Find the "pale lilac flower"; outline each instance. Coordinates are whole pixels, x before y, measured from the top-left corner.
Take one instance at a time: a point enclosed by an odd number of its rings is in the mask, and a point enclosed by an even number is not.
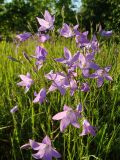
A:
[[[30,73],[27,73],[27,75],[19,75],[22,81],[16,84],[19,86],[27,87],[25,89],[25,93],[27,93],[30,88],[30,87],[34,82],[31,78]]]
[[[36,52],[36,55],[31,57],[36,58],[36,65],[38,69],[39,70],[43,65],[43,63],[46,59],[47,54],[48,54],[46,50],[40,46],[37,46],[36,49],[35,54]]]
[[[16,113],[14,112],[18,111],[18,106],[14,106],[10,111],[12,113]]]
[[[28,39],[31,35],[31,33],[26,33],[28,32],[21,34],[20,34],[15,37],[17,38],[21,41],[24,41]]]
[[[41,34],[40,33],[39,40],[42,44],[43,43],[50,39],[50,36],[49,35]]]
[[[29,142],[29,144],[24,144],[26,145],[21,146],[21,149],[28,149],[29,145],[33,150],[38,151],[37,153],[33,154],[32,153],[33,158],[38,159],[48,160],[52,160],[52,157],[56,158],[60,158],[61,156],[61,154],[53,148],[52,147],[50,138],[47,136],[43,139],[42,143],[39,143],[35,141],[30,139]]]
[[[57,113],[56,115],[51,118],[54,120],[61,120],[60,125],[60,131],[63,132],[69,124],[72,124],[74,127],[79,128],[80,128],[80,124],[78,122],[78,118],[82,118],[81,117],[80,113],[78,109],[80,108],[78,106],[77,109],[75,111],[71,108],[65,105],[64,106],[63,110],[65,111]]]
[[[64,95],[66,91],[66,88],[70,87],[69,86],[69,82],[65,74],[64,73],[56,72],[58,73],[53,73],[53,71],[50,71],[49,73],[45,75],[46,78],[53,81],[52,84],[49,89],[48,92],[54,91],[54,90],[58,89],[62,95]]]
[[[107,31],[103,30],[101,31],[100,32],[101,36],[108,37],[110,37],[112,34],[112,29],[111,31]]]
[[[90,89],[89,85],[87,84],[89,83],[82,83],[81,87],[81,91],[86,92],[88,92]]]
[[[97,86],[100,87],[103,85],[104,81],[104,79],[111,81],[113,80],[112,77],[107,73],[110,71],[111,67],[109,66],[102,69],[103,68],[101,68],[97,70],[96,71],[96,72],[90,75],[90,78],[96,78],[97,80]]]
[[[40,104],[43,103],[46,97],[46,89],[44,88],[43,87],[37,95],[36,91],[34,94],[36,98],[33,100],[33,103],[38,103],[39,101]]]
[[[45,10],[44,17],[44,19],[38,18],[37,16],[38,23],[42,26],[39,28],[39,32],[40,31],[52,30],[54,28],[53,24],[54,25],[55,18],[53,15],[53,18],[47,10]]]
[[[80,135],[80,136],[84,136],[85,135],[90,134],[94,136],[96,135],[94,127],[90,125],[90,122],[89,124],[88,120],[84,119],[86,120],[83,120],[83,130],[81,134]]]
[[[70,67],[74,66],[74,64],[77,60],[78,62],[79,56],[80,53],[78,51],[75,55],[74,53],[74,56],[72,56],[70,50],[65,47],[64,48],[64,58],[56,58],[55,60],[58,62],[65,64]]]
[[[86,49],[90,50],[88,51],[92,50],[92,53],[94,50],[94,52],[99,50],[99,44],[96,36],[94,35],[93,34],[92,40],[89,41],[89,43],[85,45]]]
[[[79,25],[74,26],[73,29],[65,23],[64,22],[63,26],[59,31],[60,35],[67,38],[72,37],[74,36],[77,31],[77,30],[79,26]]]
[[[83,76],[85,77],[89,77],[90,76],[89,71],[90,69],[94,69],[95,70],[99,69],[99,66],[93,62],[94,58],[95,57],[91,54],[84,56],[83,54],[79,54],[79,63],[78,61],[77,66],[81,68]]]
[[[80,47],[86,47],[89,43],[89,41],[87,37],[88,33],[88,31],[86,31],[82,33],[76,35],[75,39],[76,39],[77,46]]]
[[[53,73],[53,71],[50,71],[49,73],[45,75],[46,78],[53,81],[52,84],[49,89],[48,92],[54,91],[54,90],[58,89],[62,95],[65,95],[66,91],[66,89],[70,88],[70,93],[72,97],[75,91],[76,89],[77,91],[78,86],[77,88],[77,83],[75,79],[73,78],[77,75],[76,74],[75,72],[70,72],[66,75],[62,72]]]

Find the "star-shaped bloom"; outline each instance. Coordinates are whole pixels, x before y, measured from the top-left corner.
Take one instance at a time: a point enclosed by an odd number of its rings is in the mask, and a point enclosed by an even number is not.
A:
[[[79,62],[77,63],[78,67],[80,67],[82,71],[83,76],[85,77],[89,77],[90,76],[89,71],[90,69],[94,69],[95,70],[99,69],[99,66],[93,62],[94,58],[95,57],[91,54],[84,56],[83,54],[79,54]]]
[[[61,154],[52,147],[50,138],[48,136],[44,136],[46,137],[42,140],[42,143],[40,143],[30,139],[29,141],[30,142],[26,144],[22,146],[21,145],[21,149],[28,149],[30,146],[33,150],[38,151],[37,153],[33,154],[32,153],[33,158],[38,159],[48,160],[52,160],[52,157],[56,158],[60,158],[61,156]]]
[[[77,46],[81,48],[82,47],[86,47],[89,43],[89,41],[87,37],[88,33],[88,31],[85,31],[85,32],[77,34],[75,38],[76,40]]]
[[[38,18],[37,16],[38,23],[42,26],[39,28],[39,32],[40,31],[52,30],[54,28],[53,24],[54,25],[55,18],[53,15],[53,18],[47,10],[45,10],[44,17],[44,19]]]
[[[22,81],[16,84],[19,86],[21,86],[25,87],[25,93],[27,93],[30,88],[30,87],[34,82],[31,78],[30,73],[27,73],[27,75],[19,75]]]
[[[96,71],[96,72],[90,75],[90,78],[96,78],[97,80],[97,84],[98,88],[102,86],[104,82],[104,79],[111,81],[113,80],[112,77],[108,74],[109,70],[110,72],[111,66],[109,66],[102,69],[103,68],[101,68],[97,70]]]
[[[73,29],[65,23],[64,22],[63,26],[59,31],[60,35],[66,38],[69,38],[74,36],[77,31],[77,30],[79,26],[79,25],[74,26]]]
[[[84,119],[86,120],[83,120],[83,130],[81,134],[80,135],[80,136],[84,136],[85,135],[90,134],[94,136],[96,135],[94,127],[90,125],[90,122],[89,124],[88,120]]]
[[[37,95],[36,91],[34,94],[36,97],[33,101],[33,103],[38,103],[39,101],[40,104],[43,103],[46,97],[46,89],[44,88],[43,87]]]
[[[27,40],[31,35],[31,33],[26,33],[28,32],[21,34],[20,34],[15,37],[18,38],[21,42]]]
[[[87,84],[89,83],[82,83],[81,87],[81,91],[84,92],[88,92],[90,89],[89,85]]]
[[[63,111],[58,113],[54,116],[51,118],[54,120],[61,120],[60,125],[60,131],[63,132],[69,124],[72,124],[74,127],[79,128],[80,128],[80,124],[78,122],[78,118],[81,118],[81,113],[80,115],[79,109],[82,109],[77,106],[77,109],[75,111],[71,108],[65,105],[64,106],[63,110],[65,111]]]
[[[74,56],[72,56],[70,50],[65,47],[64,48],[64,58],[56,58],[55,60],[58,62],[65,64],[70,67],[74,66],[74,64],[77,60],[78,61],[79,56],[79,52],[78,51],[75,55],[74,53]]]
[[[48,92],[54,91],[54,90],[58,89],[62,95],[64,95],[66,91],[66,88],[70,87],[69,86],[69,82],[65,74],[61,72],[53,73],[53,71],[50,71],[49,73],[45,75],[46,78],[53,81],[52,84],[49,89]]]
[[[36,49],[35,54],[36,52],[36,55],[31,57],[36,58],[36,65],[38,69],[39,70],[43,65],[43,63],[46,59],[47,54],[48,54],[46,50],[40,46],[37,46]]]

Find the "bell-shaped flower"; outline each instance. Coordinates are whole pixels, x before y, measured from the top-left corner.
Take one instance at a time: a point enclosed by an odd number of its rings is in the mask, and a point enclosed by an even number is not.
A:
[[[30,73],[27,73],[27,75],[19,75],[22,81],[16,84],[19,86],[21,86],[25,87],[25,93],[27,93],[30,88],[30,87],[34,82],[31,78]]]
[[[36,98],[33,100],[33,103],[41,103],[39,104],[43,103],[46,97],[46,89],[44,88],[43,87],[37,95],[36,91],[34,94]]]
[[[81,118],[81,115],[79,111],[79,109],[78,105],[76,110],[74,110],[71,108],[65,105],[64,106],[63,111],[58,113],[51,118],[54,120],[61,120],[60,125],[60,131],[62,132],[66,129],[69,124],[70,124],[77,128],[80,128],[80,124],[78,122],[78,118]]]
[[[89,83],[82,83],[81,86],[81,91],[84,92],[88,92],[90,89],[89,85],[87,84]]]
[[[54,90],[58,89],[62,95],[64,95],[66,91],[66,88],[70,87],[69,86],[69,82],[65,74],[61,72],[53,73],[53,71],[50,71],[49,73],[45,75],[46,78],[53,81],[52,84],[49,89],[48,92],[54,91]]]
[[[30,142],[20,147],[22,149],[28,149],[30,147],[34,150],[38,152],[34,154],[32,154],[33,158],[37,159],[52,160],[52,157],[56,158],[60,158],[61,156],[61,154],[56,150],[52,147],[50,138],[48,136],[44,136],[46,137],[42,140],[42,143],[40,143],[30,139],[29,141]]]
[[[65,47],[64,48],[64,58],[56,58],[55,60],[58,62],[65,64],[70,67],[74,66],[74,64],[77,60],[78,61],[79,56],[79,52],[77,52],[73,57],[71,54],[70,50]]]
[[[77,34],[75,38],[76,40],[77,46],[80,47],[80,48],[85,47],[89,44],[89,41],[87,37],[88,33],[88,31],[85,31],[85,32]]]
[[[31,35],[31,33],[26,33],[28,32],[21,34],[20,34],[15,37],[18,38],[21,42],[27,40]]]
[[[18,111],[18,106],[14,106],[10,111],[12,113],[16,113],[14,112]]]
[[[100,32],[101,36],[106,37],[110,37],[112,34],[112,30],[108,31],[102,30]]]
[[[79,25],[74,26],[73,29],[65,23],[64,22],[63,26],[59,31],[60,35],[66,38],[69,38],[74,36],[77,31],[77,30],[79,26]]]
[[[54,23],[55,19],[54,15],[53,18],[50,13],[46,10],[45,9],[44,18],[45,19],[38,18],[37,16],[38,23],[42,26],[39,28],[39,32],[40,31],[52,30],[54,27]]]
[[[97,70],[96,71],[96,72],[90,75],[90,78],[96,78],[97,80],[97,84],[98,88],[102,86],[104,82],[104,79],[111,81],[113,80],[112,77],[108,74],[109,70],[110,72],[111,66],[109,66],[102,69],[103,68],[101,68]]]
[[[47,33],[47,35],[43,34],[40,34],[39,36],[39,40],[42,44],[43,43],[50,39],[50,37]]]
[[[84,121],[83,119],[83,130],[81,134],[80,135],[80,136],[84,136],[85,135],[90,134],[94,136],[96,135],[95,130],[95,128],[89,124],[91,123],[87,122],[89,121],[85,119]]]
[[[38,70],[42,67],[44,62],[46,59],[47,54],[48,54],[46,50],[40,46],[38,46],[36,47],[35,56],[31,56],[34,58],[36,58],[36,65],[38,69]]]
[[[94,58],[95,57],[91,54],[84,56],[83,54],[79,54],[79,63],[78,61],[77,66],[81,68],[83,76],[85,77],[89,77],[90,76],[89,71],[90,69],[94,69],[95,70],[99,69],[99,66],[93,62]]]

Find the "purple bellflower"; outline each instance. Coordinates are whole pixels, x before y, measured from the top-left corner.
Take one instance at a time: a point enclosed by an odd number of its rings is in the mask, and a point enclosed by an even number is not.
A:
[[[77,83],[75,79],[74,80],[74,76],[76,76],[76,75],[73,71],[72,73],[70,72],[69,71],[68,75],[66,75],[62,72],[53,73],[53,71],[50,71],[49,73],[45,75],[46,78],[53,81],[52,84],[49,89],[48,92],[54,91],[54,90],[58,89],[62,95],[65,95],[66,91],[66,89],[70,88],[70,93],[72,97],[75,91],[76,89],[77,91],[78,86],[77,88]]]
[[[104,79],[111,81],[113,80],[112,77],[108,74],[109,70],[110,72],[111,66],[107,66],[109,67],[106,67],[102,69],[101,68],[97,70],[96,71],[96,72],[90,75],[90,78],[96,78],[97,80],[97,84],[98,88],[102,86],[104,82]]]
[[[99,69],[99,66],[93,62],[94,58],[95,57],[91,54],[89,54],[85,56],[83,54],[79,54],[79,61],[77,65],[79,66],[77,67],[80,67],[82,71],[83,76],[85,77],[89,77],[90,73],[89,75],[89,70],[92,69],[96,70]]]
[[[42,88],[38,94],[36,92],[33,94],[37,97],[33,100],[33,103],[38,103],[39,101],[40,104],[43,103],[44,99],[45,101],[46,95],[46,89]]]
[[[81,134],[80,135],[80,136],[84,136],[85,135],[90,134],[94,136],[96,135],[94,127],[90,125],[90,122],[89,124],[88,120],[84,119],[86,120],[83,120],[83,130]]]
[[[46,50],[40,46],[37,46],[36,48],[36,52],[35,50],[36,55],[31,57],[37,58],[36,59],[36,65],[38,69],[39,70],[43,65],[43,63],[46,59],[47,54],[48,54]]]
[[[58,62],[65,64],[70,67],[74,66],[74,64],[77,60],[78,62],[79,56],[80,53],[78,52],[72,57],[71,53],[65,46],[64,48],[64,58],[56,58],[55,60]]]
[[[112,30],[110,31],[101,30],[100,32],[101,36],[108,37],[110,37],[112,34]]]
[[[19,86],[27,87],[25,89],[25,93],[27,93],[30,88],[30,87],[34,82],[31,78],[30,73],[27,73],[27,75],[19,75],[22,80],[22,81],[16,84]]]
[[[30,146],[33,150],[38,151],[37,153],[33,154],[32,153],[33,158],[38,159],[48,160],[52,160],[52,157],[56,158],[60,158],[61,156],[61,154],[52,147],[50,138],[48,136],[44,136],[46,137],[42,140],[42,143],[40,143],[30,139],[28,144],[26,144],[20,147],[22,149],[28,149]]]
[[[89,83],[82,83],[81,87],[81,91],[84,92],[88,92],[90,89],[89,85],[87,84]]]
[[[18,106],[14,106],[10,111],[12,113],[16,113],[14,112],[18,111]]]
[[[64,22],[63,26],[59,31],[60,35],[66,38],[69,38],[74,36],[75,34],[76,32],[77,34],[77,28],[78,30],[79,25],[74,26],[73,29],[65,23]]]
[[[49,35],[41,34],[39,36],[39,40],[42,44],[43,43],[50,39],[50,36]]]
[[[18,38],[21,42],[27,40],[31,35],[31,33],[26,33],[28,32],[21,34],[20,34],[15,37]]]
[[[53,81],[52,84],[49,89],[48,92],[54,91],[54,90],[58,89],[62,95],[64,95],[66,91],[66,88],[70,87],[69,86],[69,82],[67,78],[64,73],[56,72],[58,73],[53,73],[53,71],[50,71],[49,73],[45,75],[46,78]]]
[[[81,107],[78,107],[77,105],[77,109],[75,111],[71,108],[65,105],[64,106],[63,110],[65,111],[63,111],[58,113],[54,116],[51,118],[54,120],[61,120],[60,125],[60,131],[62,132],[66,129],[69,124],[72,124],[74,127],[79,128],[80,128],[80,124],[78,122],[78,118],[81,118],[81,113],[80,115],[79,108],[81,112]]]
[[[88,51],[92,50],[92,52],[98,51],[99,49],[99,44],[96,36],[94,34],[91,41],[89,41],[89,43],[85,45],[86,49],[90,50]]]
[[[37,17],[38,22],[41,26],[39,29],[39,31],[42,31],[51,30],[55,27],[53,26],[55,19],[54,15],[53,18],[47,10],[45,10],[44,17],[44,19],[39,18]]]
[[[77,34],[75,38],[76,40],[77,46],[81,48],[81,47],[85,47],[89,44],[89,40],[87,39],[88,31],[85,31],[85,32]]]

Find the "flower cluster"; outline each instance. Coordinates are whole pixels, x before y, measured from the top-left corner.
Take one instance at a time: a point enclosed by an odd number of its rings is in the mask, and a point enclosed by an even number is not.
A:
[[[108,73],[111,69],[110,65],[104,68],[95,63],[95,56],[100,49],[98,40],[95,34],[90,41],[88,38],[88,31],[82,32],[78,30],[79,25],[72,27],[64,23],[62,27],[59,31],[60,36],[67,38],[73,38],[75,39],[78,50],[76,53],[72,54],[68,48],[64,47],[64,53],[63,57],[58,57],[53,60],[57,63],[59,63],[63,66],[64,70],[62,71],[55,72],[52,70],[48,73],[45,74],[45,78],[52,82],[48,89],[44,88],[41,89],[37,95],[36,91],[34,94],[35,98],[32,103],[38,103],[43,104],[46,100],[47,94],[54,91],[58,90],[61,94],[61,95],[65,95],[67,90],[69,90],[72,97],[75,92],[79,91],[86,92],[90,91],[90,87],[86,79],[97,79],[97,88],[102,87],[104,80],[112,81],[112,77]],[[79,128],[81,123],[83,129],[79,136],[83,136],[89,134],[95,137],[96,133],[95,129],[86,118],[83,113],[84,111],[80,103],[75,110],[71,107],[66,105],[63,106],[63,110],[52,117],[52,120],[60,120],[60,131],[63,132],[70,124],[74,127]],[[52,157],[59,158],[62,156],[52,147],[50,137],[46,136],[41,143],[36,142],[30,139],[29,142],[21,147],[21,149],[31,148],[38,152],[32,155],[36,159],[52,160]],[[38,34],[39,40],[43,43],[51,38],[47,32],[54,29],[54,25],[55,17],[51,15],[47,10],[44,14],[44,19],[42,19],[37,17],[37,20],[40,26],[38,30]],[[38,71],[42,67],[45,61],[48,54],[45,48],[41,46],[37,46],[35,51],[35,55],[30,56],[36,59],[35,65]],[[30,87],[34,82],[28,72],[26,75],[20,75],[21,81],[16,85],[25,87],[25,92],[29,91]],[[24,33],[16,36],[20,41],[24,41],[32,35],[28,33]],[[112,33],[112,31],[102,31],[99,33],[103,36],[110,36]],[[85,82],[80,82],[79,77],[82,76]],[[12,113],[18,109],[14,108],[16,109],[11,110]],[[79,70],[83,74],[79,75]]]

